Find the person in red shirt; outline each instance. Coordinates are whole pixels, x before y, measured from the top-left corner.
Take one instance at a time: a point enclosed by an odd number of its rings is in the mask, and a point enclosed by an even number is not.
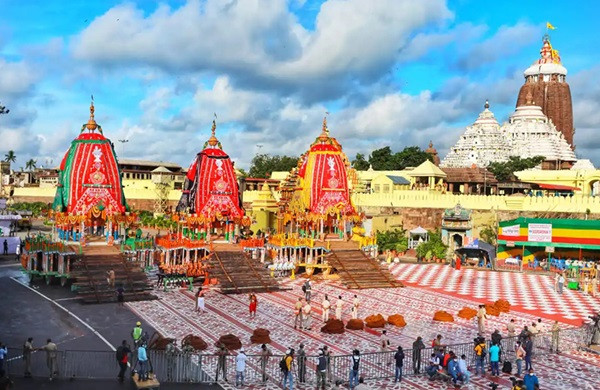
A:
[[[250,317],[253,318],[256,316],[257,304],[257,298],[255,294],[250,294],[250,298],[249,309]]]
[[[121,346],[118,347],[116,351],[116,358],[119,365],[120,369],[118,376],[119,381],[122,382],[124,381],[124,375],[127,368],[128,362],[128,355],[132,352],[127,344],[126,340],[123,340]]]

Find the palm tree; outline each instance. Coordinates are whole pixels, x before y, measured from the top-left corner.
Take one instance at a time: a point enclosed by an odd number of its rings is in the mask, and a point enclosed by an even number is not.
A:
[[[31,170],[35,170],[36,168],[37,161],[32,159],[31,159],[26,162],[26,169]]]
[[[5,154],[5,162],[13,162],[13,164],[16,160],[16,156],[13,150],[9,150],[8,153]]]

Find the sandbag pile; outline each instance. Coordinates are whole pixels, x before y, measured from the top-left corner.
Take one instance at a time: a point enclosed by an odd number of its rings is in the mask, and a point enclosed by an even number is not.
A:
[[[392,325],[399,327],[403,327],[406,326],[406,322],[403,316],[399,314],[394,314],[389,316],[387,322]]]
[[[252,335],[250,339],[252,344],[267,344],[271,342],[270,335],[270,331],[266,329],[260,328],[258,328],[254,330]]]
[[[341,334],[345,332],[344,324],[341,320],[333,319],[329,319],[323,327],[321,327],[321,332],[329,334]]]
[[[365,322],[367,327],[372,328],[384,328],[386,323],[386,321],[384,317],[380,314],[375,314],[377,315],[372,315],[365,318]]]

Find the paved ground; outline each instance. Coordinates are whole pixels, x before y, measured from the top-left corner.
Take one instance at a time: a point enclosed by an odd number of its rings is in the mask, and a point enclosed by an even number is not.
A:
[[[123,390],[136,389],[135,385],[131,382],[118,383],[117,381],[82,380],[68,381],[49,381],[45,379],[34,379],[14,378],[14,390],[39,390],[37,389],[48,390],[79,390],[83,389],[88,390]],[[204,385],[202,386],[195,384],[161,384],[160,389],[165,390],[210,389],[219,389],[219,386]]]
[[[552,277],[540,274],[523,274],[511,272],[493,272],[482,270],[464,269],[457,271],[445,265],[433,264],[394,264],[391,268],[392,273],[407,285],[426,289],[432,291],[442,292],[447,295],[462,298],[468,297],[476,302],[486,302],[504,298],[520,310],[547,318],[552,320],[556,319],[562,322],[578,325],[590,315],[600,312],[600,295],[595,298],[577,291],[565,289],[562,295],[554,291],[554,282]]]

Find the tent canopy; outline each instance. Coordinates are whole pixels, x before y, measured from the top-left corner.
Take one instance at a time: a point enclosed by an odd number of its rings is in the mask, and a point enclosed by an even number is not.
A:
[[[465,246],[456,250],[457,253],[466,253],[474,251],[484,252],[488,254],[488,258],[491,260],[495,259],[496,255],[496,248],[492,245],[485,242],[479,239],[475,239],[470,243]]]
[[[428,234],[428,231],[420,226],[417,227],[417,228],[410,230],[409,234],[410,233],[412,235],[421,235]]]

